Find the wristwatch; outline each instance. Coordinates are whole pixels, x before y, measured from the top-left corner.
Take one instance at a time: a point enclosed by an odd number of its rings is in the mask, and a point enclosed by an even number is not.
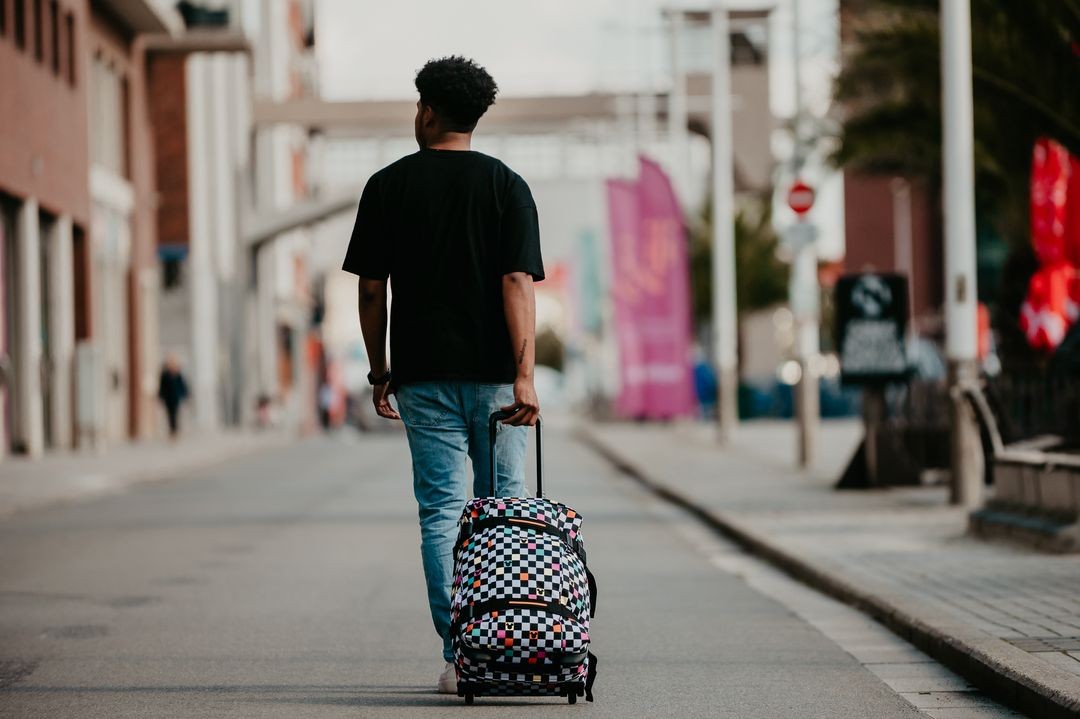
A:
[[[390,381],[392,376],[392,371],[388,368],[385,373],[379,376],[374,376],[370,370],[367,375],[367,379],[372,386],[382,385]]]

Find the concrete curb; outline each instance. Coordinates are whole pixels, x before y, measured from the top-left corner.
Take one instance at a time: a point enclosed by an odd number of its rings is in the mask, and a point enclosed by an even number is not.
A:
[[[1074,719],[1080,715],[1080,677],[1047,663],[1016,647],[951,616],[912,602],[889,597],[887,593],[863,580],[856,584],[834,568],[791,552],[757,531],[731,517],[710,510],[645,472],[594,433],[583,427],[576,434],[581,441],[607,460],[618,470],[661,498],[687,511],[713,529],[808,585],[861,610],[974,684],[987,694],[1029,715],[1047,719]]]

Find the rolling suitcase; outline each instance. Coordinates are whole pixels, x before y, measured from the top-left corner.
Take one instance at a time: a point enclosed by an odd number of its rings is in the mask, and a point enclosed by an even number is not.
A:
[[[455,545],[451,611],[451,631],[459,694],[470,705],[477,695],[564,695],[572,705],[582,694],[591,702],[597,662],[590,650],[589,623],[595,611],[596,585],[586,563],[586,553],[581,532],[582,517],[571,507],[543,498],[541,422],[536,423],[537,461],[536,498],[483,497],[468,501],[459,524],[459,536]],[[498,422],[510,414],[495,411],[489,419],[491,475],[495,483],[495,446]]]

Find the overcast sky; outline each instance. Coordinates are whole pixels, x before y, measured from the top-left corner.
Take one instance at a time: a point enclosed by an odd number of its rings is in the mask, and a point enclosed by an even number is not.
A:
[[[627,89],[633,85],[663,87],[666,81],[668,55],[659,9],[673,4],[659,0],[464,0],[454,3],[433,1],[388,3],[384,0],[318,0],[317,39],[323,95],[331,100],[409,98],[414,96],[412,81],[416,70],[431,58],[455,53],[470,56],[490,70],[505,95],[578,94],[591,91]],[[836,0],[800,0],[803,26],[804,85],[816,111],[824,110],[836,48]],[[791,0],[746,0],[728,3],[733,7],[775,6],[770,25],[771,38],[773,111],[781,116],[790,113],[792,103]]]
[[[415,99],[414,74],[429,58],[462,53],[488,68],[505,96],[565,94],[640,89],[664,90],[668,87],[669,48],[660,8],[676,5],[669,0],[464,0],[454,3],[430,0],[390,3],[385,0],[318,0],[316,27],[321,89],[326,100]],[[799,5],[803,89],[808,112],[820,116],[827,113],[838,52],[837,0],[727,0],[730,9],[772,7],[768,29],[771,110],[778,119],[792,116],[794,104],[793,2]],[[843,254],[844,234],[841,175],[816,161],[804,168],[803,177],[819,190],[811,218],[820,228],[819,250],[824,258]],[[782,188],[774,198],[774,222],[779,230],[795,218],[785,206]],[[774,151],[780,161],[791,151],[787,135],[781,132],[774,137]],[[776,181],[785,187],[791,180],[780,164]],[[709,8],[710,2],[678,2],[679,7]]]

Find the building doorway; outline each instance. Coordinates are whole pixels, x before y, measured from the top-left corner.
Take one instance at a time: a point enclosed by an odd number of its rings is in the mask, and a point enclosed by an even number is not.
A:
[[[16,322],[15,311],[17,286],[16,282],[15,211],[13,203],[0,195],[0,456],[11,454],[15,449],[13,442],[14,432],[14,357]]]
[[[53,336],[52,327],[55,321],[53,314],[58,308],[52,307],[48,299],[52,297],[52,265],[54,259],[50,250],[48,239],[53,231],[57,219],[45,213],[39,213],[39,235],[42,240],[39,244],[40,260],[39,264],[41,307],[39,332],[41,339],[41,389],[43,414],[44,445],[47,450],[55,447],[53,424],[56,361],[52,340]]]

